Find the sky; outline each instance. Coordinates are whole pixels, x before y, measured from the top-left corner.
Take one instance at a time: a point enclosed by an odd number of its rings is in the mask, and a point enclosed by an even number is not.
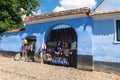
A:
[[[40,0],[42,1],[38,1],[40,2],[40,6],[38,6],[38,13],[35,13],[36,15],[40,14],[44,14],[54,12],[62,11],[72,9],[80,8],[84,7],[88,7],[92,10],[94,10],[96,7],[97,6],[103,1],[101,0]]]

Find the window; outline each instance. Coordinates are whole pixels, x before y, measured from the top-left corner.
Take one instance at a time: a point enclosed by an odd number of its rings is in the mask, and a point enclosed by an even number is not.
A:
[[[116,40],[119,41],[120,41],[120,20],[116,20]]]

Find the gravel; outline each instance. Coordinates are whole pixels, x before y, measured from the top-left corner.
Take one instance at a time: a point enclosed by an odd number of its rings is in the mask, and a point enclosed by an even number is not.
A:
[[[26,62],[21,60],[17,61],[13,61],[15,60],[12,58],[0,57],[0,80],[120,80],[120,75],[112,73],[99,72],[95,71],[87,71],[76,69],[71,67],[57,66],[45,64],[33,62]]]

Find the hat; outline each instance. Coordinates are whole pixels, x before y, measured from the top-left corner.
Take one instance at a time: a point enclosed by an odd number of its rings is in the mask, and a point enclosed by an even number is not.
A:
[[[28,41],[25,39],[23,42],[23,44],[28,44]]]

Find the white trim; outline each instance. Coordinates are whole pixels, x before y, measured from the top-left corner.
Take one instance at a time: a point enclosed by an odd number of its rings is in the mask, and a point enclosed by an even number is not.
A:
[[[120,41],[115,41],[112,43],[116,44],[120,44]]]
[[[114,17],[114,43],[118,42],[117,41],[116,32],[116,19]]]
[[[42,19],[31,21],[25,23],[25,25],[28,24],[34,24],[38,23],[47,22],[59,20],[65,19],[63,20],[68,19],[70,19],[83,17],[87,17],[88,16],[84,13],[81,14],[69,15],[56,17],[46,19]]]
[[[114,35],[114,43],[120,43],[120,41],[117,41],[117,33],[116,24],[116,20],[120,20],[120,17],[116,17],[118,18],[114,18],[114,32],[115,30]]]
[[[107,14],[100,14],[93,16],[92,17],[93,20],[100,20],[109,19],[120,18],[120,13],[110,13],[112,14],[109,13]]]

